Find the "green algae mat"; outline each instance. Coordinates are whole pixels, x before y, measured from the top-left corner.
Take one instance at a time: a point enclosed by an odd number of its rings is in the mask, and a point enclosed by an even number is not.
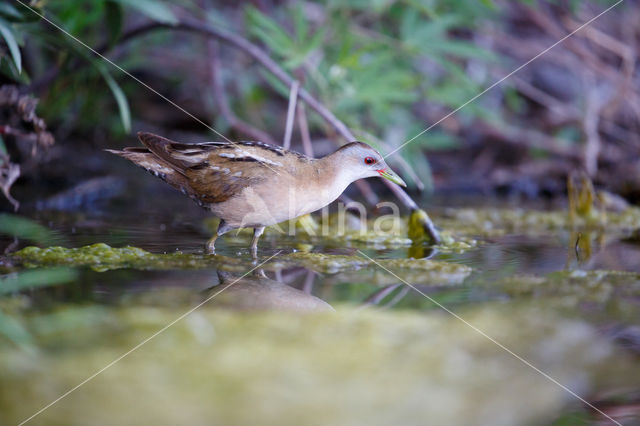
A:
[[[380,268],[391,270],[407,279],[430,280],[440,280],[440,282],[461,283],[472,270],[469,266],[427,259],[381,259],[375,262],[367,257],[296,252],[283,254],[269,259],[264,263],[248,259],[242,260],[233,257],[214,255],[174,253],[168,254],[153,254],[136,247],[113,248],[102,243],[89,246],[69,249],[62,247],[39,248],[31,246],[14,253],[11,257],[27,268],[59,266],[80,266],[89,267],[99,272],[115,269],[126,268],[153,270],[182,269],[200,269],[213,268],[226,271],[245,272],[255,266],[256,262],[261,263],[261,269],[269,270],[300,266],[316,271],[332,274],[349,271]]]

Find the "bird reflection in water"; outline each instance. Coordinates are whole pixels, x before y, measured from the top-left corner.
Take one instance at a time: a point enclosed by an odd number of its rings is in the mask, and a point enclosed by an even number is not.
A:
[[[282,310],[302,312],[311,311],[334,311],[333,307],[321,299],[311,294],[270,278],[262,270],[258,270],[254,273],[240,278],[228,272],[218,271],[219,284],[205,290],[206,297],[219,293],[211,301],[218,306],[228,306],[236,309],[251,310]]]

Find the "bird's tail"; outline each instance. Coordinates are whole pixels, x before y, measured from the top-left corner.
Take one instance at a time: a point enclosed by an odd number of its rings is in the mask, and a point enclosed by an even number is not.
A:
[[[175,188],[184,193],[190,192],[191,190],[186,179],[183,174],[170,163],[163,160],[146,148],[140,147],[131,147],[120,150],[106,149],[106,151],[124,158],[130,161],[149,172],[155,176],[165,181]]]

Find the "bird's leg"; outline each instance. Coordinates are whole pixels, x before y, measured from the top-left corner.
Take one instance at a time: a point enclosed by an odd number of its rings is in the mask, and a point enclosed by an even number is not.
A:
[[[265,227],[263,226],[261,227],[255,227],[252,241],[251,246],[251,251],[254,258],[257,257],[257,246],[259,237],[263,234]]]
[[[212,237],[208,240],[205,246],[205,250],[207,254],[215,254],[215,243],[218,237],[231,230],[231,227],[227,225],[225,221],[221,219],[219,223],[216,231]]]

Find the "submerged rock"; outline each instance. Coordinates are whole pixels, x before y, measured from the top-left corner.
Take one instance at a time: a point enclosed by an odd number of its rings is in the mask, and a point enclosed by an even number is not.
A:
[[[579,406],[574,397],[454,317],[435,312],[425,314],[343,310],[336,313],[294,315],[278,312],[233,312],[202,307],[174,325],[33,419],[32,424],[83,424],[87,422],[106,425],[128,424],[133,418],[139,424],[236,424],[319,425],[334,424],[365,425],[480,424],[505,425],[548,423],[565,408]],[[167,308],[86,308],[70,307],[45,314],[13,315],[33,337],[35,352],[31,354],[0,340],[0,423],[9,425],[20,422],[184,313]],[[638,388],[639,369],[583,322],[566,319],[542,309],[508,309],[494,306],[460,314],[464,319],[580,395],[617,394]]]

